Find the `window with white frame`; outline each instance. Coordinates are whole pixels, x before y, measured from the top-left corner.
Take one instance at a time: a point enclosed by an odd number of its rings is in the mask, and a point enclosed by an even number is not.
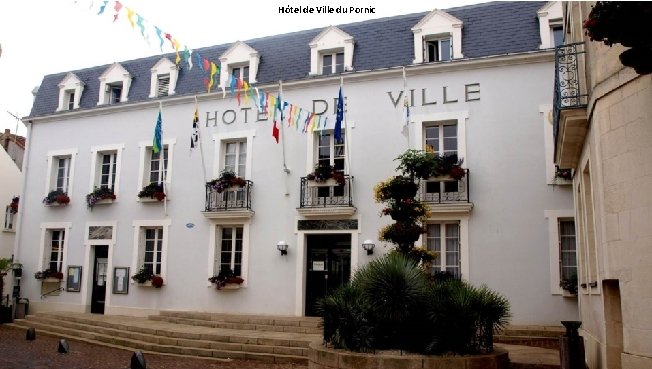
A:
[[[14,214],[13,210],[10,205],[6,206],[5,214],[4,229],[6,230],[10,230],[14,229]]]
[[[573,219],[559,219],[558,222],[559,237],[560,269],[560,280],[577,280],[577,268],[576,245],[576,238],[575,223]]]
[[[344,70],[344,52],[336,52],[332,53],[325,53],[321,55],[322,67],[322,74],[325,75],[329,74],[342,73]]]
[[[425,151],[444,156],[457,156],[458,151],[458,138],[457,125],[455,121],[445,121],[424,125],[424,143]],[[444,193],[458,192],[459,186],[458,181],[427,181],[425,184],[426,198],[437,198],[441,199]]]
[[[133,270],[137,271],[143,268],[166,279],[166,270],[169,233],[170,219],[164,219],[160,220],[133,220],[134,232],[134,245],[132,253],[132,262],[131,266]]]
[[[66,94],[66,102],[67,110],[73,110],[75,107],[75,90],[67,90],[65,94]]]
[[[105,88],[106,93],[105,100],[109,104],[115,104],[120,102],[121,101],[122,89],[122,84],[120,81],[119,83],[109,84],[106,85],[106,90]]]
[[[236,276],[243,276],[243,246],[244,234],[242,225],[222,225],[217,227],[217,238],[215,254],[214,269],[214,275],[217,275],[221,271],[228,269],[232,270]]]
[[[317,163],[320,164],[333,166],[335,170],[344,171],[345,169],[345,132],[341,132],[341,137],[339,140],[335,138],[333,131],[321,134],[317,132]]]
[[[163,149],[156,153],[150,147],[148,151],[149,155],[148,176],[148,183],[162,183],[166,180],[166,176],[168,167],[168,147],[164,145]]]
[[[341,132],[341,137],[339,140],[334,137],[334,133],[332,132],[321,134],[317,132],[317,163],[321,165],[331,165],[335,170],[343,172],[345,171],[345,132]],[[346,190],[345,186],[339,186],[327,187],[317,187],[316,189],[318,197],[340,197],[345,195]]]
[[[224,154],[223,156],[224,168],[222,169],[234,172],[236,175],[244,178],[246,175],[247,151],[247,143],[245,139],[240,140],[224,142]]]
[[[108,188],[113,189],[115,185],[117,169],[117,152],[110,152],[106,153],[99,153],[101,160],[100,164],[99,181],[99,186]]]
[[[68,150],[57,150],[48,152],[48,165],[49,169],[47,174],[46,183],[46,193],[57,190],[66,193],[71,192],[73,177],[75,156],[78,150],[74,149]]]
[[[66,233],[64,229],[49,229],[47,233],[48,233],[48,247],[46,253],[46,259],[44,264],[48,270],[56,272],[62,272],[63,267],[64,245],[65,237],[65,233]]]
[[[141,254],[140,253],[141,261],[140,266],[152,274],[160,275],[162,272],[163,237],[163,227],[145,227],[142,229]]]
[[[564,34],[563,25],[561,20],[550,21],[550,25],[551,39],[553,43],[552,47],[556,47],[562,45],[563,45],[564,39]]]
[[[438,38],[432,37],[424,38],[424,61],[427,62],[448,61],[451,60],[452,49],[451,40],[450,36]]]
[[[437,257],[432,261],[431,270],[434,273],[446,272],[457,278],[461,278],[461,258],[460,235],[460,226],[459,222],[442,222],[438,223],[428,223],[426,237],[427,245],[427,249],[437,253]]]
[[[243,66],[233,67],[231,71],[231,76],[244,82],[245,80],[248,84],[249,82],[249,67],[250,66],[247,65]]]

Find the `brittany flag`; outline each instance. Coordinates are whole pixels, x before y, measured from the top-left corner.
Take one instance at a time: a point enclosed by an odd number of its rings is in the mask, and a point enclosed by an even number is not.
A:
[[[196,147],[198,146],[199,142],[199,129],[198,125],[199,123],[198,108],[197,105],[193,116],[192,127],[190,146],[191,151]]]

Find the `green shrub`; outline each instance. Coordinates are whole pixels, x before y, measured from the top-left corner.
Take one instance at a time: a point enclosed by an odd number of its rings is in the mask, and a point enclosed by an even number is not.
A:
[[[369,352],[378,349],[396,349],[428,354],[443,353],[470,354],[490,352],[493,348],[493,331],[505,327],[509,317],[509,303],[504,297],[484,286],[476,287],[464,281],[454,280],[431,281],[427,273],[410,257],[400,252],[393,252],[371,262],[357,271],[351,282],[319,301],[318,308],[324,319],[324,340],[334,347],[356,351]]]

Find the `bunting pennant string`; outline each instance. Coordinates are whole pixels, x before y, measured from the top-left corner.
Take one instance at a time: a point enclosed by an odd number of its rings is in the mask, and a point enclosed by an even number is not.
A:
[[[221,86],[222,92],[222,97],[226,99],[226,89],[228,85],[231,97],[236,98],[238,106],[244,105],[248,107],[250,98],[257,111],[262,114],[272,115],[275,122],[284,124],[287,116],[287,127],[294,126],[297,131],[301,129],[304,133],[327,129],[329,118],[306,108],[304,117],[304,108],[279,99],[267,92],[261,91],[255,86],[234,75],[226,77],[223,83],[219,83],[221,66],[219,62],[214,62],[182,43],[170,33],[164,31],[159,27],[150,23],[134,9],[117,0],[105,0],[97,2],[90,1],[89,9],[98,8],[97,15],[104,15],[107,7],[112,1],[115,13],[111,15],[115,24],[124,8],[127,15],[123,17],[133,30],[137,27],[140,34],[146,42],[150,44],[150,34],[155,32],[159,42],[158,48],[163,53],[164,38],[168,40],[175,54],[175,64],[179,65],[182,61],[192,70],[194,53],[196,63],[204,74],[203,83],[209,93]],[[281,120],[277,121],[277,110],[281,112]]]

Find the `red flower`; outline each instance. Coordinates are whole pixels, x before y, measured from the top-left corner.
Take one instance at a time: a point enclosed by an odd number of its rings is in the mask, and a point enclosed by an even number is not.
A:
[[[157,275],[154,275],[151,280],[151,283],[153,287],[157,288],[161,288],[163,285],[164,281],[162,277]]]

